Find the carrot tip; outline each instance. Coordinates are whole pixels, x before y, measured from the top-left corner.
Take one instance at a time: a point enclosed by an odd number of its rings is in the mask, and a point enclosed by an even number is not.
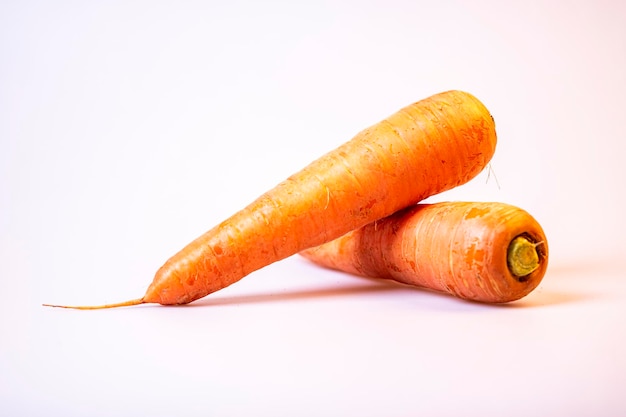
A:
[[[507,261],[510,272],[519,280],[524,280],[522,279],[540,267],[540,258],[536,247],[541,243],[534,243],[525,236],[521,235],[512,240],[507,251]]]
[[[146,303],[143,298],[135,299],[117,303],[106,304],[102,305],[88,306],[74,306],[51,304],[41,304],[45,307],[62,308],[70,309],[87,310],[105,309],[137,305]]]

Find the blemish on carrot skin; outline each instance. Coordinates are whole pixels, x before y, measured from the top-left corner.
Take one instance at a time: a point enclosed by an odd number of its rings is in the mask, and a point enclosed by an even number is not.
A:
[[[326,186],[325,185],[326,193],[326,203],[324,209],[324,210],[328,209],[328,207],[330,203],[331,198],[330,195],[330,189]]]
[[[370,209],[377,203],[377,199],[373,199],[368,202],[368,204],[363,208],[367,209]]]
[[[464,217],[465,220],[467,220],[480,217],[489,214],[489,210],[487,209],[482,209],[475,207],[468,211],[468,212]]]
[[[216,255],[221,255],[223,252],[222,248],[219,246],[214,246],[213,249]]]

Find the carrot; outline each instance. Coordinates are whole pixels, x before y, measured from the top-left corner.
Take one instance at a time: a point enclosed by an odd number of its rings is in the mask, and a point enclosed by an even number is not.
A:
[[[540,225],[529,213],[517,207],[503,203],[463,202],[447,202],[431,204],[419,204],[400,211],[386,218],[369,224],[323,245],[303,251],[301,255],[322,266],[364,276],[390,279],[403,283],[447,293],[469,300],[491,303],[502,303],[517,300],[529,294],[541,281],[546,271],[548,260],[548,247],[546,238]]]
[[[246,207],[193,241],[172,257],[157,271],[153,281],[142,298],[119,303],[75,308],[107,308],[147,303],[186,304],[230,285],[256,270],[308,248],[319,245],[430,196],[467,182],[481,171],[492,157],[497,142],[493,118],[483,104],[472,95],[459,91],[449,91],[435,95],[406,107],[382,121],[360,132],[351,140],[318,159],[261,196]]]

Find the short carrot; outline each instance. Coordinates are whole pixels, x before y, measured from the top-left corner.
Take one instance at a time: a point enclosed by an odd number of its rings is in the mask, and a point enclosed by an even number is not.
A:
[[[517,300],[529,294],[541,281],[546,271],[548,260],[548,246],[545,234],[537,221],[525,210],[508,204],[493,202],[444,202],[431,204],[420,204],[407,208],[381,220],[376,221],[325,244],[303,251],[303,256],[322,266],[364,276],[390,279],[403,283],[451,294],[464,299],[490,303],[502,303]]]
[[[472,95],[461,91],[449,91],[435,95],[403,108],[386,119],[362,131],[349,141],[315,161],[262,195],[248,206],[197,238],[168,260],[159,270],[142,298],[107,305],[74,307],[84,309],[105,308],[150,303],[169,305],[186,304],[226,287],[256,270],[308,248],[322,244],[428,197],[467,182],[485,167],[495,151],[496,135],[493,118],[483,104]]]

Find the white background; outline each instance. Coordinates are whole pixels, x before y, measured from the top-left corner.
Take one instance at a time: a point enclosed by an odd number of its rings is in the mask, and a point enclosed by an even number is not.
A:
[[[298,1],[1,1],[0,7],[0,414],[8,416],[453,416],[626,416],[626,337],[625,228],[624,220],[626,72],[626,7],[619,1]],[[364,279],[320,269],[297,257],[278,262],[188,307],[143,306],[91,312],[43,308],[40,303],[104,303],[142,296],[157,268],[182,246],[312,160],[409,103],[447,89],[464,89],[483,101],[496,119],[499,141],[491,167],[496,177],[482,173],[471,183],[431,199],[499,200],[523,207],[541,221],[552,249],[549,270],[540,286],[526,298],[506,306],[479,305],[390,283]]]

